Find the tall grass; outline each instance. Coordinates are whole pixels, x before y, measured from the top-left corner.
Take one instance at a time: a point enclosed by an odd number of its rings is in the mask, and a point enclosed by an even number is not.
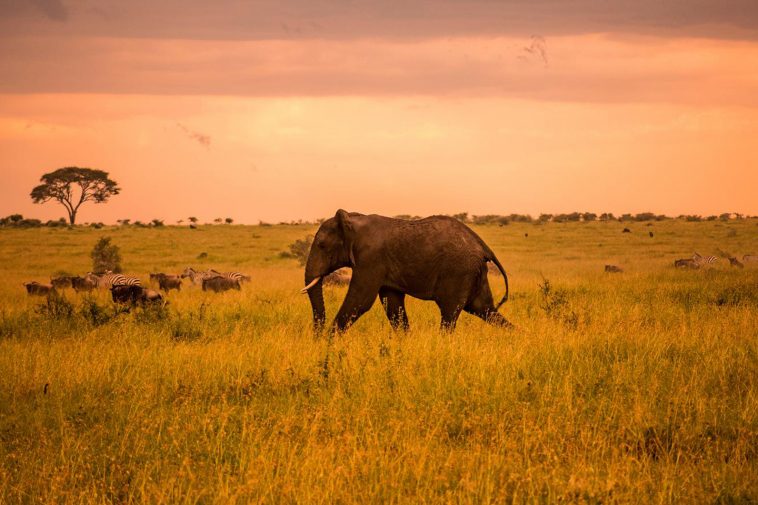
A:
[[[410,333],[393,333],[378,304],[345,335],[331,341],[312,337],[308,299],[296,293],[304,279],[294,260],[279,259],[278,251],[314,230],[304,226],[73,230],[0,230],[0,502],[54,503],[269,503],[578,502],[749,503],[758,499],[758,397],[758,267],[736,271],[723,264],[709,271],[674,271],[673,259],[718,248],[741,254],[758,250],[758,227],[752,222],[632,224],[633,234],[622,234],[619,223],[516,224],[476,228],[497,253],[510,275],[513,297],[502,309],[516,330],[500,330],[464,314],[454,335],[438,333],[439,313],[431,302],[409,301]],[[121,248],[125,273],[176,272],[189,265],[232,268],[250,273],[254,279],[239,292],[212,295],[188,286],[169,295],[167,307],[119,312],[104,293],[82,296],[67,292],[63,300],[47,302],[25,296],[21,281],[44,280],[54,271],[86,272],[93,243],[106,234]],[[333,317],[344,295],[344,287],[326,290],[327,313]],[[625,274],[603,274],[604,263],[622,264]],[[489,278],[496,295],[502,292],[501,277]]]

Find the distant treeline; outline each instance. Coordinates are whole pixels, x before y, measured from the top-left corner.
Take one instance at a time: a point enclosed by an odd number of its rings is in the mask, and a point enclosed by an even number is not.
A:
[[[557,214],[541,214],[536,218],[528,214],[518,214],[498,215],[494,214],[480,215],[470,215],[466,212],[449,215],[464,223],[480,225],[496,225],[503,226],[512,223],[533,223],[537,224],[551,222],[561,223],[568,222],[614,221],[625,222],[631,222],[660,221],[674,219],[691,222],[712,221],[724,221],[744,219],[758,216],[748,216],[738,213],[724,213],[717,215],[702,216],[698,215],[681,215],[674,217],[648,212],[633,214],[626,213],[616,216],[612,213],[597,214],[589,212],[577,212]],[[34,218],[25,218],[20,214],[13,214],[0,219],[0,227],[32,228],[41,227],[70,227],[69,223],[63,218],[44,222]],[[148,227],[161,227],[165,226],[164,220],[154,219],[148,222],[144,222],[137,220],[121,219],[116,222],[121,226]],[[275,223],[279,225],[317,225],[326,220],[322,218],[312,222],[303,220]],[[393,216],[397,219],[418,220],[424,217],[404,214]],[[233,218],[216,218],[214,224],[233,224]],[[98,229],[107,226],[101,222],[94,222],[76,226],[86,226]],[[194,229],[197,225],[197,218],[188,218],[189,226]],[[258,226],[272,226],[272,224],[260,220]],[[185,220],[177,220],[176,225],[182,226]]]
[[[573,222],[608,221],[632,222],[659,221],[675,219],[693,222],[738,219],[743,219],[749,217],[738,213],[724,213],[717,215],[702,216],[698,215],[681,215],[674,217],[648,212],[633,214],[628,213],[617,216],[612,213],[606,213],[598,214],[590,212],[578,212],[555,214],[541,214],[536,218],[529,214],[489,215],[470,215],[464,212],[449,216],[463,222],[480,225],[506,225],[512,222],[520,223]],[[398,215],[394,218],[410,220],[423,219],[419,216]]]

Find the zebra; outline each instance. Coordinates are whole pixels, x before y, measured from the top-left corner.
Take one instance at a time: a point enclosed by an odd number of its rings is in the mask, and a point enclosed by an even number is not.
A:
[[[108,270],[101,274],[95,274],[91,272],[88,272],[85,279],[96,283],[97,287],[109,289],[115,286],[119,286],[123,285],[130,286],[142,286],[141,281],[137,278],[114,273]]]
[[[189,277],[192,283],[196,285],[201,285],[204,279],[212,278],[220,275],[219,273],[213,270],[201,271],[195,271],[192,267],[188,267],[181,273],[181,278]]]
[[[250,280],[250,276],[248,276],[239,272],[219,272],[213,269],[202,272],[195,271],[192,267],[187,267],[182,274],[182,277],[190,277],[194,285],[195,284],[202,284],[203,280],[215,277],[221,277],[242,283]]]
[[[718,259],[718,257],[712,255],[706,256],[702,256],[696,252],[692,258],[698,266],[702,266],[709,265],[715,263]]]

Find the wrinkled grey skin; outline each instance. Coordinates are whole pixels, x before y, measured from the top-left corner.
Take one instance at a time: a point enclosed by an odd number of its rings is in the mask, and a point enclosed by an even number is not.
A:
[[[497,310],[508,298],[508,281],[505,271],[491,250],[482,239],[463,223],[445,216],[435,216],[415,221],[399,220],[376,215],[365,215],[338,210],[334,217],[324,221],[315,235],[305,268],[305,285],[342,267],[352,267],[352,276],[346,297],[332,325],[332,331],[344,331],[372,306],[378,295],[393,327],[407,329],[409,325],[404,305],[405,295],[436,302],[441,312],[441,326],[443,330],[453,330],[462,309],[492,324],[506,326],[511,325]],[[308,291],[313,313],[314,326],[318,332],[323,326],[326,318],[323,295],[323,279]],[[487,278],[487,261],[493,262],[504,276],[506,291],[501,301],[495,306]]]

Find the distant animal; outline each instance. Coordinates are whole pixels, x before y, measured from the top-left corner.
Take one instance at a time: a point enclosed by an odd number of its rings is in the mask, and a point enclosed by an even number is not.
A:
[[[686,258],[682,259],[678,259],[674,261],[674,267],[682,269],[699,269],[700,265],[692,258]]]
[[[52,286],[59,290],[72,287],[72,281],[73,277],[69,276],[58,276],[60,277],[51,278],[51,282]]]
[[[189,226],[190,229],[197,229],[197,225],[194,223],[190,223]]]
[[[497,310],[508,299],[508,285],[505,271],[494,253],[476,233],[461,222],[451,217],[435,216],[411,221],[380,216],[346,212],[340,208],[335,215],[321,224],[313,240],[306,263],[303,293],[307,293],[311,304],[314,328],[320,331],[326,319],[322,278],[340,268],[352,267],[352,276],[346,297],[332,325],[332,331],[343,331],[370,308],[378,297],[393,328],[409,328],[405,307],[405,295],[435,301],[441,312],[441,330],[453,331],[462,309],[494,325],[512,326]],[[493,262],[504,275],[506,291],[500,302],[495,304],[487,277],[487,262]]]
[[[744,268],[744,264],[741,262],[735,257],[729,257],[730,266],[736,267],[739,268]]]
[[[71,284],[73,289],[77,292],[89,292],[97,287],[97,283],[92,280],[78,276],[71,277]]]
[[[124,285],[141,286],[141,281],[137,278],[114,273],[111,271],[106,271],[101,274],[96,274],[92,272],[88,272],[85,278],[96,283],[97,287],[107,289],[109,289],[114,286]]]
[[[746,263],[751,262],[758,262],[758,255],[747,254],[749,255],[743,255],[742,261]]]
[[[718,260],[718,257],[712,255],[706,256],[702,256],[696,252],[693,255],[692,259],[700,266],[705,266],[710,265],[714,263]]]
[[[55,292],[55,287],[51,284],[42,284],[36,281],[32,281],[24,284],[28,295],[37,296],[47,296]]]
[[[182,280],[181,276],[162,273],[151,273],[150,276],[151,281],[157,281],[160,289],[166,292],[172,289],[181,290]]]
[[[224,292],[232,289],[241,290],[240,281],[221,276],[217,276],[208,278],[202,280],[202,287],[203,291]]]
[[[631,233],[631,230],[628,228],[624,228],[622,231],[622,233]]]
[[[110,288],[112,297],[114,303],[137,305],[144,305],[150,303],[158,303],[162,301],[162,296],[156,291],[135,285],[115,285]]]
[[[344,286],[349,285],[351,279],[351,275],[344,269],[340,269],[324,277],[323,281],[325,285],[340,286]]]
[[[234,280],[236,280],[241,284],[251,280],[250,276],[235,271],[225,272],[219,272],[215,270],[211,269],[209,271],[214,273],[219,276]]]
[[[191,267],[187,267],[181,275],[183,277],[190,277],[194,284],[201,284],[202,280],[213,277],[223,277],[238,281],[240,284],[251,280],[250,276],[235,271],[227,272],[220,272],[213,269],[209,269],[205,271],[196,271]]]
[[[649,231],[649,237],[652,237],[650,238],[654,237],[654,233],[651,231]]]
[[[526,239],[528,237],[528,233],[525,233],[524,236]]]
[[[622,273],[623,269],[615,265],[612,265],[609,264],[605,265],[604,271],[610,273]]]
[[[203,280],[214,277],[220,276],[220,274],[214,270],[198,271],[191,267],[187,267],[181,274],[181,278],[190,278],[192,283],[198,285],[202,285]]]

